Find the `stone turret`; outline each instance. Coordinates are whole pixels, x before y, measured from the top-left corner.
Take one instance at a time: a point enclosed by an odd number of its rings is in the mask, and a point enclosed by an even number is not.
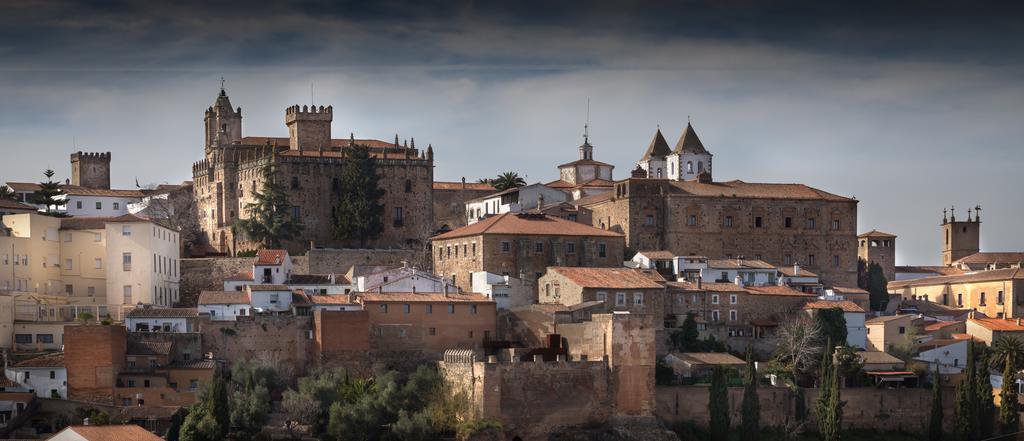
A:
[[[111,156],[110,152],[101,153],[97,152],[84,152],[79,151],[71,154],[70,158],[72,175],[71,182],[73,185],[99,189],[110,189],[110,164]]]
[[[242,116],[240,107],[234,110],[224,89],[222,88],[213,105],[207,109],[204,116],[206,149],[208,153],[212,149],[241,141],[242,132],[241,123]]]
[[[331,125],[333,117],[333,106],[302,106],[294,105],[286,109],[285,121],[289,131],[289,145],[291,150],[316,150],[320,148],[329,148],[331,144]]]

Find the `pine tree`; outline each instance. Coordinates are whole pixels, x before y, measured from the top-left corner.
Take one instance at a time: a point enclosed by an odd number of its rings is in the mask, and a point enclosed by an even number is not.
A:
[[[816,413],[820,438],[824,441],[840,441],[840,430],[841,404],[839,398],[840,394],[837,373],[832,358],[832,347],[831,340],[829,340],[824,352],[820,366],[819,375],[819,395],[816,404]]]
[[[376,168],[376,160],[370,156],[369,149],[363,145],[346,148],[347,153],[339,181],[339,197],[337,206],[333,210],[333,231],[336,238],[350,242],[358,242],[360,247],[365,247],[368,241],[377,238],[383,230],[383,217],[384,207],[378,202],[385,192],[378,187],[379,178]],[[396,226],[400,226],[401,219],[396,216],[394,220]]]
[[[1012,354],[1005,358],[1005,366],[1003,372],[1003,381],[1000,396],[999,422],[1000,434],[1009,434],[1016,433],[1019,429],[1019,413],[1020,409],[1017,388],[1015,366],[1015,358]]]
[[[977,400],[978,404],[978,439],[986,439],[991,437],[994,432],[995,413],[994,396],[989,373],[987,361],[983,353],[980,359],[974,364],[977,371],[975,375]]]
[[[52,169],[48,169],[43,173],[47,180],[40,183],[40,189],[34,193],[32,199],[35,204],[43,205],[47,214],[53,214],[56,209],[66,205],[66,200],[62,198],[65,194],[60,187],[59,183],[51,180],[55,173]]]
[[[759,425],[760,415],[759,397],[757,391],[758,379],[752,353],[752,349],[749,346],[746,355],[747,363],[747,367],[744,385],[744,393],[742,405],[742,428],[741,439],[748,441],[757,441],[760,436],[760,429]]]
[[[933,375],[933,380],[932,389],[933,394],[929,425],[928,438],[929,441],[943,441],[943,410],[942,403],[941,380],[938,364],[936,364],[935,371]]]
[[[709,407],[710,421],[709,428],[711,441],[727,441],[730,427],[730,421],[727,382],[726,375],[723,367],[719,366],[715,366],[713,370],[709,394]]]
[[[237,224],[239,229],[245,233],[249,239],[259,242],[268,247],[279,248],[283,241],[295,239],[302,231],[301,220],[292,217],[292,206],[289,202],[283,185],[277,182],[277,171],[275,165],[269,161],[261,168],[263,182],[261,188],[254,195],[254,201],[246,204],[248,219],[240,219]]]

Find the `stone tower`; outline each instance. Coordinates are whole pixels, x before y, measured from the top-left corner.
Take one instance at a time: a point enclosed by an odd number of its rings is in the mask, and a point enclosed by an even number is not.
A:
[[[707,181],[711,181],[712,165],[712,155],[703,145],[692,126],[689,122],[687,127],[672,151],[667,157],[668,173],[668,178],[674,180],[695,180],[700,179],[702,174],[707,174],[703,179]]]
[[[285,121],[289,131],[289,144],[291,150],[315,150],[321,147],[327,148],[331,147],[331,126],[333,110],[332,106],[301,106],[296,105],[286,108]]]
[[[110,164],[111,156],[110,152],[101,153],[95,152],[84,152],[79,151],[71,154],[70,158],[71,164],[71,172],[72,176],[71,181],[73,185],[97,189],[110,189]]]
[[[972,220],[971,209],[968,209],[968,216],[966,221],[956,221],[954,207],[951,207],[948,219],[946,215],[946,209],[943,210],[942,232],[943,236],[943,250],[942,255],[943,265],[950,266],[954,262],[962,258],[980,252],[980,206],[977,206],[975,216]]]
[[[895,280],[895,241],[897,236],[892,234],[882,232],[875,230],[858,235],[858,257],[863,260],[868,264],[875,263],[879,265],[882,269],[886,279],[890,281]]]
[[[204,118],[205,130],[205,144],[207,156],[215,149],[240,141],[242,134],[241,122],[242,118],[241,108],[233,109],[230,101],[224,89],[222,88],[214,104],[206,110]]]

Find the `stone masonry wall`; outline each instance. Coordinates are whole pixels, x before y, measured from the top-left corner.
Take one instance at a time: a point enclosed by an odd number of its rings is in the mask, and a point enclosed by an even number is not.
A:
[[[202,338],[204,352],[212,352],[215,359],[236,361],[244,359],[256,361],[275,368],[280,376],[287,381],[305,374],[314,357],[316,344],[310,334],[313,328],[313,316],[300,316],[282,315],[280,316],[258,316],[236,321],[213,321],[205,317],[200,317],[199,328]]]
[[[227,277],[239,273],[252,271],[253,257],[244,258],[197,258],[180,260],[180,307],[195,307],[200,292],[204,290],[223,290],[223,280]],[[308,274],[308,260],[306,256],[292,256],[293,272],[297,274]]]
[[[308,274],[345,274],[354,265],[388,265],[401,266],[405,262],[420,269],[429,270],[432,264],[427,253],[421,250],[403,249],[346,249],[314,248],[307,253],[308,261]]]

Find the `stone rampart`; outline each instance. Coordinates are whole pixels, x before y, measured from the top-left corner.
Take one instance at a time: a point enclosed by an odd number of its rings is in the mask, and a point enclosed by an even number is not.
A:
[[[314,357],[313,316],[303,316],[279,315],[281,316],[260,316],[241,318],[237,321],[213,321],[206,317],[200,317],[199,325],[204,352],[212,352],[215,359],[234,361],[245,359],[253,360],[276,369],[279,374],[286,382],[305,374]]]

